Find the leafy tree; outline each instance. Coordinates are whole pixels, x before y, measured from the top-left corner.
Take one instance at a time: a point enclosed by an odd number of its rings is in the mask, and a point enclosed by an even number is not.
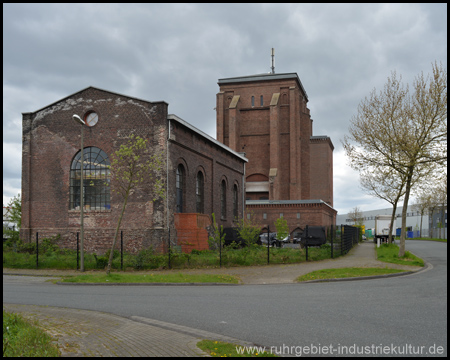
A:
[[[8,228],[10,227],[3,226],[3,232],[10,237],[11,240],[15,241],[19,240],[19,234],[21,226],[21,197],[19,193],[18,195],[12,198],[7,205],[9,222],[15,224],[13,229]]]
[[[250,219],[244,217],[235,220],[237,224],[237,231],[240,237],[244,242],[248,246],[256,243],[259,237],[261,230],[261,226],[255,222],[253,214],[250,214]]]
[[[137,136],[131,135],[126,144],[122,144],[119,149],[111,157],[111,162],[110,169],[112,190],[122,197],[123,203],[121,211],[116,228],[107,268],[107,274],[110,273],[113,258],[114,250],[116,244],[121,222],[126,208],[129,197],[144,181],[152,185],[151,193],[153,194],[153,201],[165,197],[164,185],[160,175],[158,176],[162,168],[163,162],[162,154],[156,153],[149,155],[148,140]]]
[[[401,80],[394,71],[387,81],[383,90],[378,94],[375,90],[359,104],[357,114],[352,118],[348,136],[344,138],[343,144],[352,168],[362,171],[373,171],[377,169],[387,172],[391,170],[400,175],[405,181],[405,191],[402,215],[402,229],[406,228],[406,218],[408,202],[414,182],[414,178],[428,175],[434,173],[436,169],[446,166],[447,152],[447,70],[435,63],[432,67],[432,75],[425,77],[422,72],[413,82],[413,90],[410,94],[409,88],[404,86]],[[405,256],[405,231],[401,233],[399,256]]]
[[[289,228],[287,222],[287,221],[284,217],[280,217],[275,221],[275,225],[277,233],[277,239],[282,240],[289,235]]]

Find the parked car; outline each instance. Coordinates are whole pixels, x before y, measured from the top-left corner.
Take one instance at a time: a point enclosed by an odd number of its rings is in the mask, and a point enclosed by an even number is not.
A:
[[[275,232],[273,233],[269,233],[269,246],[275,246],[290,242],[290,238],[289,235],[282,239],[278,239],[277,237],[277,233]],[[267,238],[267,233],[264,233],[260,235],[259,243],[262,245],[266,245],[268,243]]]
[[[276,240],[281,242],[282,243],[288,243],[290,242],[290,238],[289,233],[285,238],[281,239],[278,239],[278,237],[276,237]]]
[[[269,241],[268,240],[268,236],[267,232],[262,234],[259,237],[259,243],[262,245],[266,245],[269,243],[269,246],[273,246],[275,244],[276,240],[276,235],[278,235],[274,232],[269,233]]]

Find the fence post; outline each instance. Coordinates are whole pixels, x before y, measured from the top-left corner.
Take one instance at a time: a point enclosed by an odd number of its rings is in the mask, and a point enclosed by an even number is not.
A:
[[[308,231],[308,225],[306,225],[305,227],[306,237],[305,235],[305,240],[304,244],[305,242],[306,254],[306,262],[308,259],[308,234],[309,236]]]
[[[36,269],[38,269],[38,250],[39,252],[38,245],[38,232],[36,232]]]
[[[168,234],[168,268],[171,269],[171,251],[170,242],[171,244],[170,237],[170,227],[169,225]]]
[[[77,232],[77,261],[76,270],[80,269],[79,268],[79,232]]]
[[[333,260],[333,235],[335,235],[335,232],[333,230],[333,226],[332,224],[330,229],[331,233],[330,235],[331,239],[331,257]]]
[[[269,247],[270,241],[270,227],[268,224],[268,228],[267,232],[268,230],[267,246],[267,262],[269,265],[270,261],[270,254],[269,249],[270,245]]]
[[[121,269],[123,272],[123,230],[121,230]]]
[[[222,259],[221,252],[222,247],[221,243],[222,233],[222,227],[219,231],[219,267],[221,268]]]

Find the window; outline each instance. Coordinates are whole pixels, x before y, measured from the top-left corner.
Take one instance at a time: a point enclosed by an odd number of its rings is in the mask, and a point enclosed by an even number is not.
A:
[[[109,167],[110,163],[109,159],[106,153],[97,147],[88,147],[83,149],[83,166],[83,187],[84,197],[83,201],[86,209],[97,210],[101,210],[110,209],[110,171]],[[75,156],[72,162],[70,172],[70,194],[69,209],[80,210],[81,174],[81,150]]]
[[[238,189],[237,185],[234,185],[233,190],[233,214],[234,218],[237,218],[238,216]]]
[[[184,181],[185,173],[183,165],[180,164],[177,168],[176,173],[176,209],[177,213],[182,213],[183,211],[183,205]]]
[[[251,106],[254,107],[255,101],[254,95],[253,97],[252,95],[251,102]]]
[[[200,170],[197,175],[196,182],[196,209],[197,213],[204,213],[204,178],[203,174]]]
[[[87,126],[91,127],[97,124],[98,120],[98,115],[97,113],[92,111],[93,112],[89,112],[85,117],[85,122]]]
[[[261,95],[260,98],[260,106],[263,106],[263,95]]]
[[[221,190],[220,194],[221,204],[221,217],[222,219],[226,219],[226,197],[226,183],[224,179],[221,183]]]

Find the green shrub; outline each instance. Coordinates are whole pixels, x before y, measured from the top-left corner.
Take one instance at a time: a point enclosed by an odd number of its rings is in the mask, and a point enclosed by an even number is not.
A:
[[[153,248],[149,247],[151,248],[141,250],[138,254],[134,256],[134,258],[131,262],[132,266],[137,270],[152,269],[156,269],[165,266],[167,255],[155,254]]]
[[[103,256],[97,256],[95,253],[94,256],[96,263],[96,268],[99,269],[106,269],[104,268],[108,265],[109,257]]]

